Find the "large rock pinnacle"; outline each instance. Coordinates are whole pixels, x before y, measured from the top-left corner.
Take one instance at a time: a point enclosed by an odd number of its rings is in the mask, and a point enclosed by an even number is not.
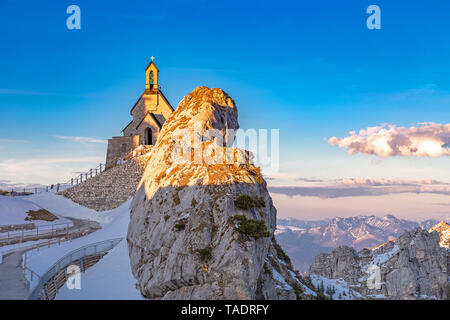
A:
[[[304,284],[302,279],[293,272],[289,259],[272,238],[276,225],[276,212],[259,169],[251,164],[249,152],[230,147],[234,135],[227,135],[227,129],[238,129],[237,111],[234,101],[222,90],[199,87],[182,100],[177,109],[165,123],[160,133],[157,143],[150,154],[146,169],[131,205],[131,218],[127,237],[133,274],[137,279],[139,289],[145,297],[156,299],[292,299],[308,296],[304,293],[314,294]],[[259,234],[246,234],[236,230],[240,224],[264,226],[267,231]],[[247,200],[248,207],[236,205],[235,200],[240,197]],[[233,219],[237,215],[241,215],[239,220]]]

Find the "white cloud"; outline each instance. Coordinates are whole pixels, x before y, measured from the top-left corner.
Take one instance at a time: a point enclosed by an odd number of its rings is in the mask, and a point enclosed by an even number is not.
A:
[[[65,182],[75,175],[73,172],[85,172],[91,168],[95,167],[100,163],[104,162],[104,157],[91,156],[89,157],[40,157],[23,159],[19,158],[14,159],[0,160],[0,176],[4,180],[9,180],[9,184],[17,185],[18,184],[29,184],[33,183],[46,184],[62,183]]]
[[[385,124],[361,130],[357,133],[354,131],[349,132],[350,136],[341,139],[336,137],[332,137],[327,141],[331,144],[347,150],[351,154],[358,153],[375,155],[382,158],[386,157],[395,156],[437,157],[450,155],[450,124],[439,124],[431,123],[422,123],[417,126],[407,127],[400,127]]]
[[[74,142],[82,143],[95,144],[106,144],[107,142],[107,140],[100,139],[88,137],[67,136],[66,136],[55,136],[60,139],[67,140]]]
[[[324,199],[350,197],[373,196],[380,196],[392,194],[398,194],[409,193],[420,194],[424,193],[431,194],[435,194],[450,195],[450,183],[433,179],[411,180],[380,178],[339,178],[337,179],[320,180],[321,184],[311,184],[307,182],[311,179],[302,179],[300,185],[293,185],[289,184],[283,185],[269,183],[269,191],[274,193],[283,194],[289,196],[316,197]]]
[[[4,139],[0,138],[0,143],[6,143],[10,144],[9,143],[13,144],[18,143],[28,143],[30,142],[26,140],[22,140],[8,139]]]

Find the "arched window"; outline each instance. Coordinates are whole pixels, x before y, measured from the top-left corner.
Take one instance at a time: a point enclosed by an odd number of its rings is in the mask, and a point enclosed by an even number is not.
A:
[[[152,70],[149,75],[149,82],[150,88],[152,88],[154,84],[154,73]]]

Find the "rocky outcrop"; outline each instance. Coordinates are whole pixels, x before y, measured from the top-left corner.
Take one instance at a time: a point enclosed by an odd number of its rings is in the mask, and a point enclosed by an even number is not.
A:
[[[128,157],[124,163],[111,168],[79,184],[61,192],[59,194],[64,196],[79,204],[97,211],[105,211],[114,209],[118,207],[134,195],[137,186],[142,177],[147,160],[146,156],[138,156],[134,157]]]
[[[251,156],[245,151],[229,147],[233,138],[226,135],[226,129],[238,129],[237,110],[234,102],[223,90],[198,87],[181,101],[177,109],[166,121],[158,137],[158,141],[150,154],[147,166],[131,205],[131,217],[127,236],[132,270],[143,296],[153,299],[290,299],[311,297],[315,295],[292,269],[292,265],[273,238],[276,225],[276,212],[259,169],[250,163]],[[175,162],[173,153],[184,149],[184,158]],[[215,129],[220,136],[210,134],[209,129]],[[211,156],[208,161],[204,160],[207,153]],[[180,137],[188,138],[182,142],[178,141]]]
[[[428,232],[420,228],[410,231],[406,231],[398,239],[387,242],[372,250],[366,249],[357,252],[352,248],[344,246],[336,249],[330,254],[318,254],[310,269],[310,275],[322,277],[326,279],[338,279],[343,281],[349,290],[350,296],[356,299],[447,299],[449,287],[448,277],[449,273],[449,250],[439,246],[440,238],[437,232]]]
[[[440,240],[440,245],[441,247],[450,248],[450,225],[443,221],[442,221],[428,230],[431,232],[435,231],[439,234]]]

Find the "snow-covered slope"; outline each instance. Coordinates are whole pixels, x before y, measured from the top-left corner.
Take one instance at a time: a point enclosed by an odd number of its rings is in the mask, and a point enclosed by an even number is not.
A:
[[[293,263],[296,268],[303,273],[307,271],[315,256],[322,252],[328,252],[337,247],[343,245],[351,246],[358,250],[365,248],[372,248],[386,241],[394,239],[400,235],[406,230],[411,230],[417,227],[421,227],[427,229],[436,224],[437,220],[429,220],[420,222],[398,219],[390,214],[383,217],[369,216],[359,216],[344,218],[337,217],[332,219],[328,219],[313,221],[305,221],[292,218],[288,219],[279,219],[276,234],[277,240],[290,256]]]
[[[99,299],[106,300],[137,300],[144,299],[135,286],[136,280],[132,274],[128,254],[128,249],[126,240],[124,239],[95,265],[81,274],[81,288],[69,290],[67,286],[62,287],[56,296],[56,300],[95,300]]]
[[[70,242],[64,242],[49,248],[43,247],[38,250],[27,251],[27,266],[35,272],[41,275],[58,260],[70,252],[86,245],[110,239],[123,237],[122,241],[94,266],[81,275],[82,286],[80,290],[69,290],[64,286],[57,295],[57,299],[139,299],[142,295],[135,289],[135,280],[131,273],[126,236],[129,220],[129,210],[130,200],[113,210],[100,213],[88,208],[79,205],[64,197],[51,193],[43,193],[28,197],[47,210],[75,218],[90,218],[101,223],[102,229],[81,238],[76,239]],[[36,286],[35,280],[30,287],[30,291]]]
[[[60,216],[56,215],[58,219],[51,222],[49,221],[38,220],[28,221],[24,219],[28,216],[28,211],[33,210],[35,211],[41,209],[37,204],[25,199],[26,198],[20,197],[0,196],[0,226],[11,225],[16,225],[21,224],[32,223],[36,226],[43,225],[59,224],[64,223],[71,223],[71,221]]]
[[[106,224],[112,221],[118,212],[113,210],[102,212],[98,212],[78,204],[65,197],[49,192],[43,192],[34,195],[26,196],[20,198],[31,202],[57,215],[74,218],[83,219],[87,219],[98,222],[101,224]]]

